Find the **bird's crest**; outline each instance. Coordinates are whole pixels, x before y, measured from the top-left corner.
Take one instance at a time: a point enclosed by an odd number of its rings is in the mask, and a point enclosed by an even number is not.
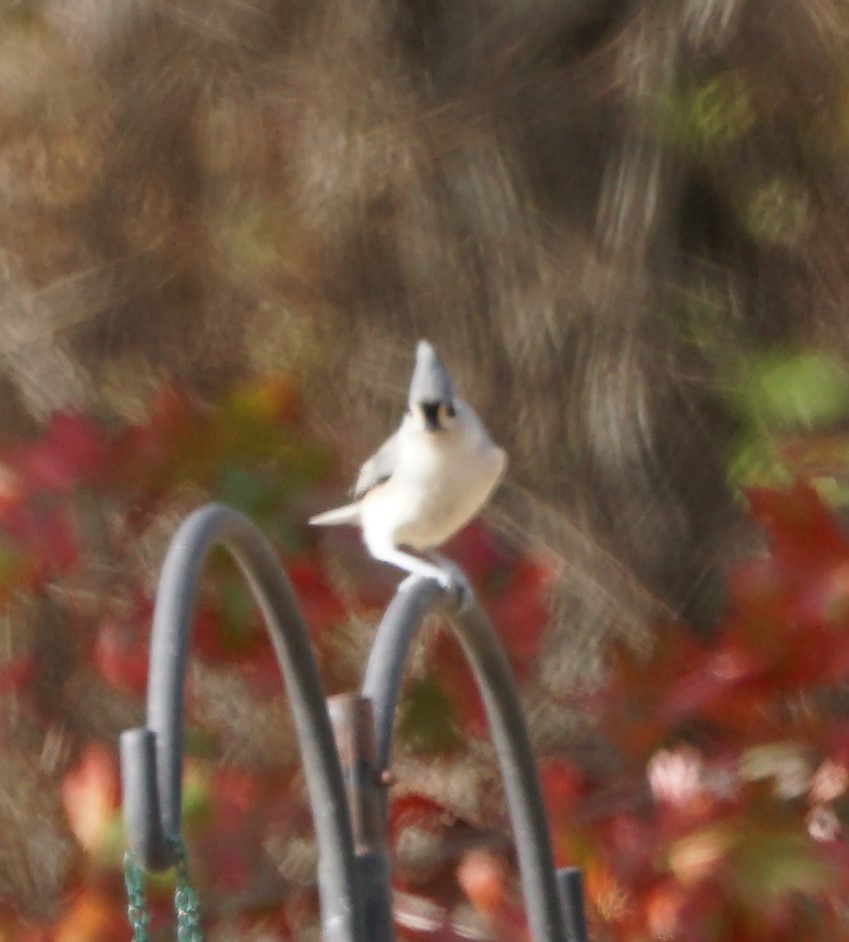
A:
[[[421,340],[418,344],[416,354],[416,363],[409,389],[409,403],[433,403],[437,402],[452,403],[454,396],[452,383],[433,346],[427,340]]]

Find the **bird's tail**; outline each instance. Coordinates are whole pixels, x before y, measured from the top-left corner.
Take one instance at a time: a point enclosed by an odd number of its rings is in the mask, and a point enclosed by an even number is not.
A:
[[[330,510],[311,517],[308,521],[310,525],[319,526],[328,526],[348,524],[355,524],[359,522],[360,514],[359,503],[353,503],[348,505]]]

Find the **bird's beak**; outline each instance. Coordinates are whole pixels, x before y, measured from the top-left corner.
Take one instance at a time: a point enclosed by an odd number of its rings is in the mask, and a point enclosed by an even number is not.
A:
[[[440,423],[439,412],[441,403],[437,402],[421,402],[421,410],[424,420],[426,429],[433,432],[438,431],[441,427]]]
[[[424,340],[418,342],[416,354],[416,363],[410,385],[409,394],[409,403],[411,407],[416,404],[438,404],[442,402],[452,403],[454,396],[451,381],[431,344]],[[431,428],[429,414],[425,411],[427,426]],[[436,421],[436,412],[434,412],[434,421]]]

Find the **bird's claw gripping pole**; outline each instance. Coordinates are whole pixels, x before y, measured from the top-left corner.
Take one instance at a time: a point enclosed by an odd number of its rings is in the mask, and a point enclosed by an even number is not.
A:
[[[182,764],[182,704],[188,647],[199,582],[209,551],[221,544],[234,556],[262,611],[284,679],[296,725],[319,850],[319,887],[324,941],[333,942],[392,942],[393,933],[385,793],[394,716],[407,655],[418,626],[431,609],[445,614],[472,667],[485,706],[502,773],[513,827],[528,918],[534,942],[586,942],[581,877],[575,868],[555,869],[545,814],[527,730],[506,657],[491,624],[474,598],[443,590],[434,579],[405,578],[380,623],[368,661],[361,695],[339,695],[327,701],[306,631],[291,590],[267,541],[241,513],[216,504],[195,511],[180,527],[171,544],[161,574],[153,622],[146,727],[121,734],[121,758],[124,813],[131,853],[145,869],[164,870],[174,863],[173,839],[179,837]]]

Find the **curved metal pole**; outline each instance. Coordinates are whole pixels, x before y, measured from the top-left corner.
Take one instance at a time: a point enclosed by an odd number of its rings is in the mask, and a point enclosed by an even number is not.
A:
[[[435,581],[414,577],[403,582],[379,625],[364,676],[362,693],[373,701],[378,768],[387,768],[390,759],[394,716],[406,657],[414,635],[426,612],[436,608],[446,615],[469,661],[482,696],[501,771],[516,844],[522,887],[532,936],[535,942],[567,942],[564,898],[557,881],[551,845],[538,777],[525,722],[507,658],[489,619],[476,602],[459,612],[438,604],[445,596]]]
[[[354,859],[354,848],[343,778],[325,703],[325,694],[307,633],[291,589],[268,542],[247,518],[231,508],[211,503],[186,518],[171,542],[161,573],[153,621],[147,706],[148,729],[126,731],[120,739],[125,813],[130,844],[142,865],[150,869],[166,869],[173,861],[167,837],[179,834],[181,801],[183,696],[187,655],[200,578],[209,552],[218,545],[224,546],[237,562],[263,614],[285,683],[296,726],[319,850],[319,880],[324,938],[336,942],[365,942]]]

